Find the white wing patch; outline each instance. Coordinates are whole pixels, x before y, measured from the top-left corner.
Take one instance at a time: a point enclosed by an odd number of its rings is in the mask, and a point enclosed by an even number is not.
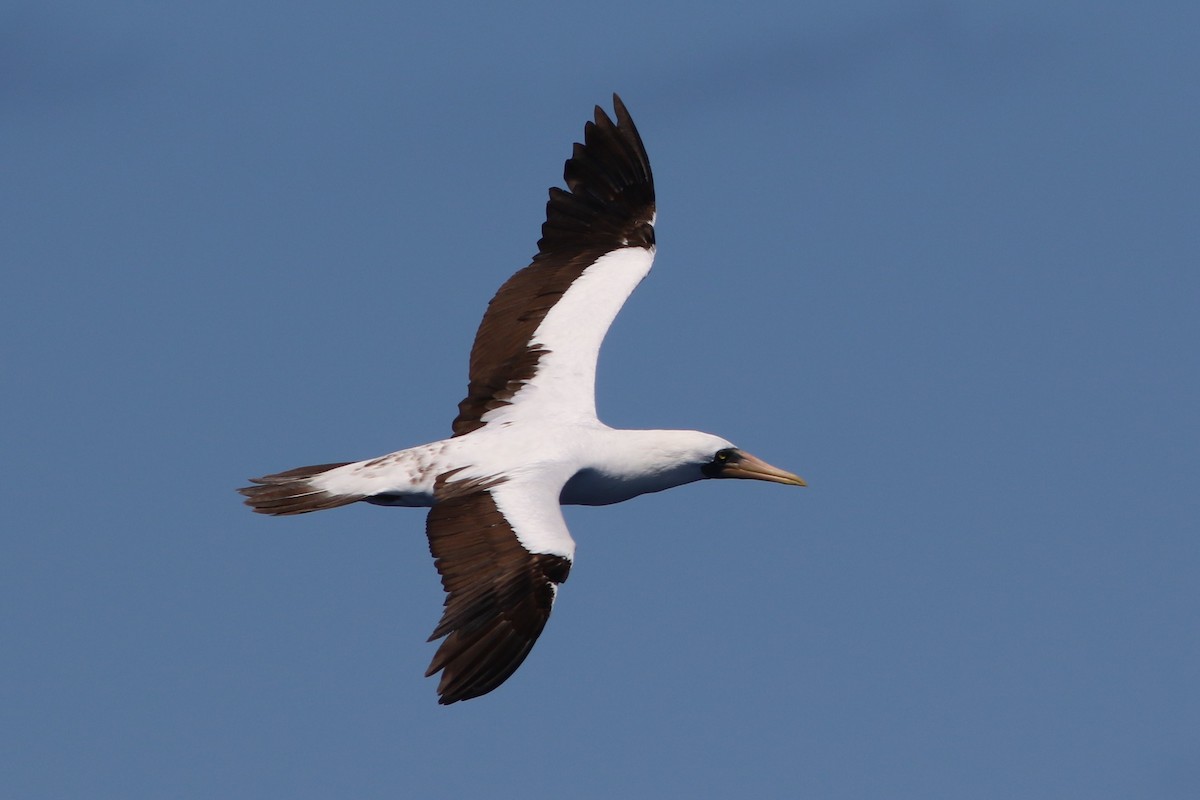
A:
[[[561,487],[559,483],[513,481],[503,483],[489,490],[496,507],[508,522],[522,547],[531,553],[555,555],[574,560],[575,545],[564,520],[558,498]]]
[[[531,345],[548,351],[540,358],[535,376],[513,397],[512,404],[487,413],[481,418],[486,422],[536,418],[544,422],[547,418],[596,419],[595,400],[595,373],[600,346],[613,320],[632,292],[650,271],[654,257],[654,248],[628,247],[606,253],[585,269],[547,314],[535,332]]]

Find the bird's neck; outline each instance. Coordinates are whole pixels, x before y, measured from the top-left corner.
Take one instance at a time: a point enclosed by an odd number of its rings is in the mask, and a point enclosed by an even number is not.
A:
[[[587,505],[603,505],[620,502],[642,494],[660,491],[700,480],[703,476],[695,464],[685,460],[689,431],[644,430],[610,430],[588,442],[583,466],[563,489],[560,500],[564,504]]]

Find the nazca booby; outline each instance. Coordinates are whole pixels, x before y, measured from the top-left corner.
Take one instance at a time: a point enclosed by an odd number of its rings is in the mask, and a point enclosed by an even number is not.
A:
[[[625,300],[650,270],[655,251],[655,201],[652,173],[642,141],[624,103],[614,94],[615,123],[599,106],[563,170],[567,189],[551,188],[537,253],[531,264],[511,277],[490,301],[471,349],[468,389],[448,439],[361,461],[310,466],[253,479],[253,485],[239,490],[256,513],[275,515],[306,513],[362,501],[379,505],[429,507],[426,529],[430,548],[447,594],[443,616],[429,640],[443,639],[425,675],[442,672],[437,692],[444,705],[493,691],[519,668],[546,624],[559,586],[568,576],[575,549],[559,504],[603,505],[709,478],[749,478],[803,487],[802,478],[768,464],[719,437],[698,431],[613,429],[598,421],[594,396],[595,369],[602,339]]]

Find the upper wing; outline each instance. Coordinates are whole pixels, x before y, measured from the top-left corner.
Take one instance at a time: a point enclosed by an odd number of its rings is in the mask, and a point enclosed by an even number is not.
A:
[[[524,660],[547,622],[558,586],[568,577],[575,546],[566,528],[558,502],[557,487],[503,482],[482,487],[465,482],[439,486],[439,500],[427,517],[428,542],[447,594],[444,613],[429,641],[444,637],[425,675],[443,672],[438,687],[439,703],[446,704],[487,694],[509,678]]]
[[[638,132],[621,99],[614,94],[615,124],[597,105],[594,122],[585,124],[583,144],[576,143],[563,171],[568,191],[552,187],[538,252],[531,264],[510,278],[490,302],[477,333],[470,358],[469,387],[452,427],[455,436],[473,431],[497,416],[488,412],[534,414],[551,408],[557,413],[595,417],[594,380],[597,355],[606,330],[629,295],[650,269],[654,252],[654,186],[648,158]]]

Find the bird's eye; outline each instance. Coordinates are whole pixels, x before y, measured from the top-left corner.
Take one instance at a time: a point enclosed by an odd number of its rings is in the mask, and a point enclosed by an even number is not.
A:
[[[729,462],[734,456],[734,450],[726,448],[717,452],[714,457],[714,462],[721,464]]]

